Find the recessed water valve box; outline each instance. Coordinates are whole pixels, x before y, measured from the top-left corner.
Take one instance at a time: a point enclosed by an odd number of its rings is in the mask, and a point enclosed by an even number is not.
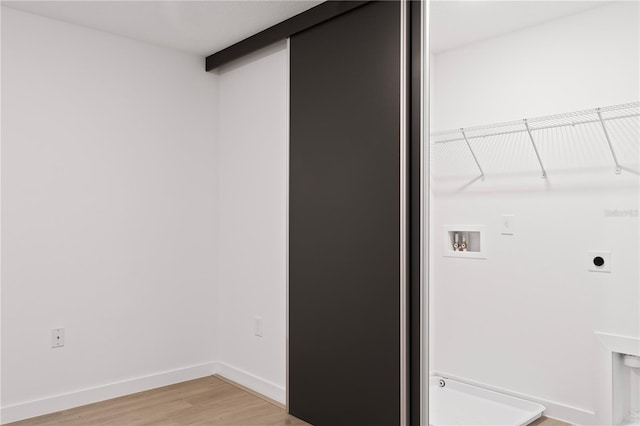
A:
[[[485,259],[487,250],[486,232],[485,231],[486,227],[482,225],[444,225],[444,256],[449,257],[475,258],[480,259]]]
[[[589,251],[587,257],[587,262],[588,270],[592,272],[611,272],[611,253],[608,251]]]

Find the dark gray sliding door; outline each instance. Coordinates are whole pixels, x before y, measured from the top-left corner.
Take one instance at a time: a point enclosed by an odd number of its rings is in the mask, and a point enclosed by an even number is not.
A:
[[[397,425],[400,421],[400,74],[400,2],[372,2],[292,36],[290,47],[290,218],[289,339],[289,412],[317,426]]]

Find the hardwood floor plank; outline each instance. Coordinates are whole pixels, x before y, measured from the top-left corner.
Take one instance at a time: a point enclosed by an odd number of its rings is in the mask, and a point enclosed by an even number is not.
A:
[[[541,417],[541,418],[530,424],[530,426],[570,426],[569,424],[555,419],[545,417]]]
[[[290,415],[282,408],[215,376],[203,378],[189,381],[96,403],[12,423],[6,426],[192,426],[198,425],[205,426],[310,426],[306,423]]]

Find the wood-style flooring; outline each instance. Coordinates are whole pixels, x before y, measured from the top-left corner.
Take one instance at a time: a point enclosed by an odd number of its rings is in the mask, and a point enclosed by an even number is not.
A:
[[[204,425],[247,426],[309,426],[304,421],[290,415],[282,408],[216,376],[202,378],[100,402],[12,423],[11,426],[139,426],[147,425],[170,426]]]
[[[530,426],[570,426],[570,424],[554,419],[543,417],[530,424]]]
[[[281,407],[222,379],[216,376],[202,378],[134,394],[12,423],[6,426],[175,426],[209,425],[217,426],[311,426],[307,423],[290,415]],[[554,419],[541,418],[530,426],[568,426],[568,424]]]

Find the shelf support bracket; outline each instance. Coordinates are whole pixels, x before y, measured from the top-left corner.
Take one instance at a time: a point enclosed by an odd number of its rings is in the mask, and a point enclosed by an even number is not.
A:
[[[461,128],[460,130],[466,144],[468,148],[471,153],[474,160],[480,172],[482,178],[484,179],[484,173],[474,152],[469,142],[465,133],[464,128]]]
[[[539,153],[537,148],[530,128],[527,119],[523,119],[530,140],[535,153],[539,164],[542,171],[542,177],[543,179],[547,177],[546,171],[541,160]]]
[[[615,173],[620,175],[621,171],[621,167],[619,163],[611,142],[605,123],[602,117],[600,108],[597,108],[596,111],[604,133],[607,143],[616,166]]]

